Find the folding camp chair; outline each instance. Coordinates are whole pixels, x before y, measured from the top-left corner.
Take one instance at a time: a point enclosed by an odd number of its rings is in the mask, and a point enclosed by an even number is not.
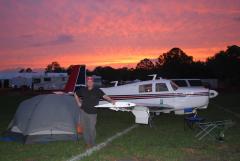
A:
[[[184,131],[186,129],[186,125],[187,126],[191,129],[193,130],[195,126],[195,124],[199,123],[205,120],[205,118],[198,116],[197,113],[195,113],[190,115],[189,115],[185,117],[184,118]]]
[[[223,141],[224,137],[224,132],[230,127],[234,125],[234,122],[231,120],[224,120],[222,121],[216,121],[210,122],[198,123],[198,127],[200,128],[200,131],[194,136],[199,139],[197,140],[202,140],[204,137],[209,136],[215,139],[218,139],[219,141]]]

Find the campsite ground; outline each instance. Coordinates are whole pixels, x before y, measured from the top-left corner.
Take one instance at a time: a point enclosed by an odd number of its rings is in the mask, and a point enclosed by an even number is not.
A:
[[[240,141],[239,137],[240,133],[240,120],[239,116],[240,112],[240,94],[232,93],[221,94],[211,102],[208,109],[200,111],[199,114],[209,120],[221,120],[230,119],[234,121],[235,125],[225,132],[225,138],[224,142],[219,142],[214,139],[207,137],[200,141],[195,138],[196,131],[193,131],[189,129],[184,130],[183,116],[178,116],[171,114],[163,114],[158,117],[154,117],[154,126],[151,128],[145,125],[141,125],[126,134],[118,138],[101,150],[82,160],[125,161],[156,161],[154,160],[164,161],[240,161]],[[0,142],[0,161],[57,161],[66,160],[80,153],[84,152],[83,140],[78,141],[80,142],[62,141],[44,144],[40,144],[24,145],[19,143],[9,142]],[[134,118],[130,113],[124,112],[117,112],[105,110],[99,111],[97,129],[97,142],[100,143],[116,133],[134,124]],[[1,134],[7,128],[8,124],[13,116],[18,105],[24,99],[32,97],[32,94],[28,93],[11,92],[9,93],[0,95],[1,108],[0,117],[0,130]],[[218,106],[224,107],[238,114],[237,116],[223,110]]]

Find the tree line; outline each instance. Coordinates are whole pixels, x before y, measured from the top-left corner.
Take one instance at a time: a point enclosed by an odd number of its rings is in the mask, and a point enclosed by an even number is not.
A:
[[[157,58],[152,60],[147,58],[143,59],[137,64],[135,68],[129,68],[125,67],[116,69],[109,66],[99,66],[91,71],[87,71],[88,74],[98,75],[102,77],[103,80],[109,81],[122,81],[133,80],[137,79],[142,80],[151,79],[147,76],[151,74],[156,74],[160,77],[165,78],[201,78],[199,79],[208,78],[215,78],[227,85],[240,85],[240,47],[236,45],[232,45],[227,47],[226,51],[220,51],[213,56],[208,58],[205,62],[203,61],[194,61],[192,56],[187,55],[184,51],[179,48],[173,48],[167,52],[162,54]],[[57,62],[53,62],[45,67],[45,72],[71,72],[71,66],[65,69]]]
[[[133,80],[137,79],[144,80],[149,79],[148,75],[156,74],[160,77],[165,78],[198,78],[202,79],[207,78],[212,78],[217,79],[222,82],[226,85],[236,85],[240,86],[240,47],[235,45],[227,47],[227,51],[221,51],[217,53],[213,56],[208,58],[205,62],[201,61],[194,61],[192,56],[187,55],[186,53],[179,48],[173,48],[169,51],[160,55],[157,59],[151,60],[146,58],[142,60],[137,64],[135,68],[126,68],[126,67],[115,69],[109,66],[105,67],[98,66],[94,70],[89,73],[99,75],[105,80],[113,81],[116,80]]]

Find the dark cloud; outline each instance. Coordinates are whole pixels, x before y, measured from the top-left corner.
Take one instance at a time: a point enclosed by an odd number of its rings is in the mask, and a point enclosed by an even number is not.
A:
[[[30,45],[36,47],[51,46],[60,45],[70,43],[74,41],[74,39],[72,35],[68,35],[64,34],[62,35],[58,35],[56,39],[44,42],[37,43]]]

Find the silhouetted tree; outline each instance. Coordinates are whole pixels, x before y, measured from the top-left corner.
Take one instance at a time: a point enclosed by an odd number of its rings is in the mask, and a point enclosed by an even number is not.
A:
[[[137,64],[136,69],[139,70],[153,70],[154,68],[154,63],[149,59],[146,58],[142,60]]]
[[[32,69],[31,68],[27,68],[25,71],[25,72],[30,73],[32,72]]]
[[[19,70],[19,73],[30,73],[34,71],[30,68],[26,68],[26,69],[23,68]]]
[[[66,72],[66,71],[63,67],[62,68],[58,62],[55,61],[53,62],[50,64],[49,63],[45,69],[45,72],[56,72],[57,73]]]
[[[190,70],[189,68],[193,62],[193,57],[191,56],[189,56],[180,49],[178,48],[174,48],[170,50],[170,51],[159,56],[156,66],[159,72],[158,73],[163,76],[166,77],[170,78],[171,77],[186,77],[189,75],[188,71]]]
[[[107,82],[104,82],[108,84],[112,81],[120,81],[120,85],[122,83],[121,81],[132,80],[136,79],[135,75],[133,74],[134,70],[133,68],[129,69],[126,67],[115,69],[111,67],[108,66],[104,67],[98,66],[92,72],[88,71],[92,74],[97,75],[103,77],[101,78]]]
[[[189,66],[188,73],[188,78],[215,78],[212,75],[212,74],[211,70],[208,69],[205,62],[199,61],[198,61],[191,63],[191,65]]]
[[[206,63],[209,69],[213,72],[214,76],[228,84],[228,85],[232,84],[240,84],[239,82],[240,80],[240,47],[233,45],[234,46],[229,46],[227,50],[225,51],[221,51],[213,56],[207,59]]]
[[[116,69],[117,80],[127,81],[128,80],[132,80],[136,79],[134,73],[133,75],[134,69],[132,68],[128,69],[127,67],[122,67],[124,68],[120,68]]]
[[[19,70],[19,73],[21,73],[25,72],[25,69],[23,68]]]
[[[136,79],[145,80],[151,78],[147,76],[154,73],[155,66],[153,62],[149,59],[145,58],[146,59],[141,60],[137,65],[135,69],[134,74],[136,78]]]
[[[93,72],[93,74],[98,75],[102,77],[102,79],[110,81],[114,81],[116,80],[116,76],[117,76],[115,72],[115,69],[109,66],[103,67],[99,66],[95,68]]]

